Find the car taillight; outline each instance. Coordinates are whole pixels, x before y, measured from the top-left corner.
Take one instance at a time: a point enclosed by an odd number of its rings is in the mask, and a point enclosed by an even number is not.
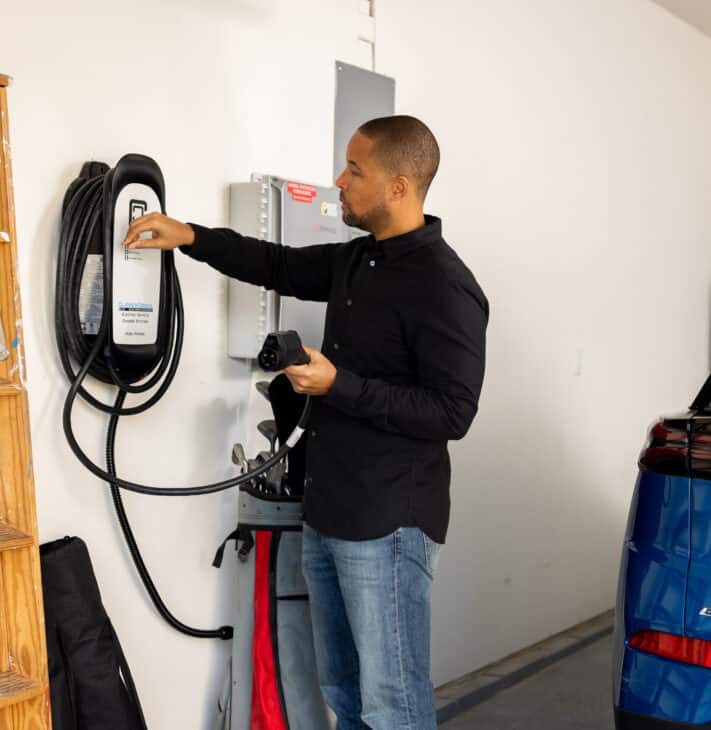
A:
[[[642,631],[633,635],[629,641],[629,645],[636,649],[666,658],[690,664],[711,668],[711,641],[691,638],[662,632],[650,631]]]
[[[654,424],[650,431],[647,443],[641,453],[639,460],[640,467],[651,471],[674,475],[684,475],[688,470],[688,438],[685,423],[677,419],[668,419],[664,418]]]

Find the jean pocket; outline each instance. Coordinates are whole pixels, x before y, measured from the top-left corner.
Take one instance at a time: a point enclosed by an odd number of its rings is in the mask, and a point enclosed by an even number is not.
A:
[[[431,577],[433,577],[439,560],[439,554],[441,546],[440,544],[432,540],[426,533],[422,532],[426,565]]]

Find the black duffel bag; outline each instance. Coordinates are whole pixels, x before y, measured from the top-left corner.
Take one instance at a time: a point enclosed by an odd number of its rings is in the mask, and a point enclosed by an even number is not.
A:
[[[40,546],[40,553],[45,612],[52,720],[53,730],[147,730],[142,710],[130,671],[114,629],[102,603],[86,544],[78,537],[67,537]]]

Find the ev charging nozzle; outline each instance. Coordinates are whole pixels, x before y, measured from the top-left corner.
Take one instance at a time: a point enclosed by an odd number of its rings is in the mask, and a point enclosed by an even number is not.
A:
[[[280,371],[291,365],[302,365],[310,363],[310,358],[303,348],[301,340],[297,332],[293,330],[273,332],[267,336],[258,357],[259,366],[265,371],[270,372]]]

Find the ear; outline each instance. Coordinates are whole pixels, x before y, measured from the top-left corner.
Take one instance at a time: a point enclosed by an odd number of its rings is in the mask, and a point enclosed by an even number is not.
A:
[[[411,186],[410,182],[406,176],[400,175],[393,178],[391,184],[391,199],[395,202],[400,202],[406,198],[410,191]]]

